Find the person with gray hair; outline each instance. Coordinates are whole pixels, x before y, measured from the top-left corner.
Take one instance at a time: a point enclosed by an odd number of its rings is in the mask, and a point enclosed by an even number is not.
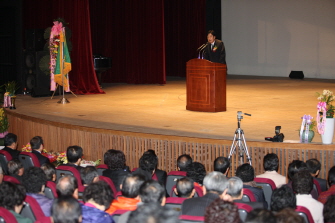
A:
[[[235,176],[228,179],[227,194],[231,196],[233,200],[237,200],[242,199],[243,193],[243,181],[239,178]]]
[[[227,188],[228,182],[227,178],[222,173],[215,171],[212,172],[207,174],[204,179],[203,182],[203,192],[204,196],[202,197],[198,197],[187,199],[182,203],[182,215],[203,216],[204,216],[207,206],[216,199],[220,197],[224,192]]]

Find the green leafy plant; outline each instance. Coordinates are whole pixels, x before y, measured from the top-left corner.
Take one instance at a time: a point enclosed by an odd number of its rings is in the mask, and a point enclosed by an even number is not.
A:
[[[4,108],[0,108],[0,133],[3,133],[7,131],[9,127],[9,124],[7,116],[5,112]]]
[[[11,81],[6,83],[2,86],[5,88],[5,92],[7,92],[4,94],[8,94],[10,96],[14,96],[16,92],[19,88],[19,86],[16,81]]]

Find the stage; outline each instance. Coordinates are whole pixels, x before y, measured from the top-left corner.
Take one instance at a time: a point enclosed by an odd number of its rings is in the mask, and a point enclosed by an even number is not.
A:
[[[299,143],[298,131],[301,124],[301,117],[305,114],[309,114],[316,118],[317,92],[322,92],[325,88],[335,92],[335,80],[305,79],[301,80],[286,78],[270,77],[227,75],[227,111],[214,113],[186,111],[186,78],[168,77],[166,85],[153,85],[103,84],[103,89],[107,94],[85,95],[64,94],[71,103],[65,104],[59,104],[60,96],[35,98],[25,95],[17,95],[16,110],[7,110],[11,123],[10,130],[15,133],[19,132],[19,146],[24,144],[37,134],[43,137],[47,146],[55,151],[64,151],[68,145],[78,144],[84,148],[86,157],[93,159],[102,158],[104,152],[111,148],[124,150],[131,167],[136,167],[138,158],[147,149],[155,149],[158,154],[164,156],[159,165],[166,170],[173,170],[175,165],[174,158],[185,152],[195,155],[195,160],[204,162],[208,170],[212,170],[212,160],[219,155],[227,156],[237,127],[237,110],[252,116],[243,115],[241,127],[244,131],[246,142],[250,146],[251,154],[258,157],[251,157],[258,162],[256,171],[262,171],[261,162],[264,153],[286,148],[290,150],[300,148],[309,150],[314,149],[332,151],[335,145],[322,145],[320,135],[316,132],[312,144],[303,144]],[[285,174],[287,162],[295,158],[308,159],[307,152],[289,154],[283,153],[284,159],[281,172]],[[281,131],[285,136],[285,143],[276,143],[265,141],[264,137],[275,136],[275,126],[281,126]],[[333,166],[333,154],[328,162],[327,166]],[[269,148],[257,153],[255,148]],[[326,154],[315,153],[314,157],[322,157]],[[133,138],[146,141],[133,142]],[[129,155],[135,149],[136,156]],[[89,149],[97,147],[97,152]],[[178,149],[167,152],[172,147]],[[158,139],[158,144],[151,140]],[[208,153],[212,149],[216,151]]]

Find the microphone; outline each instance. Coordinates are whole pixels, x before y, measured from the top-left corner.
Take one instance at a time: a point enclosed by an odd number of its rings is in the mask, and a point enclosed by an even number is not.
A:
[[[203,54],[204,56],[204,50],[208,45],[209,44],[208,41],[202,49],[202,55],[201,59],[202,59],[204,58]]]
[[[205,44],[202,44],[196,51],[200,50]]]
[[[198,59],[204,59],[203,58],[203,55],[202,57],[202,58],[201,58],[200,53],[201,55],[201,51],[203,51],[206,47],[208,45],[208,41],[206,44],[203,44],[199,51]]]

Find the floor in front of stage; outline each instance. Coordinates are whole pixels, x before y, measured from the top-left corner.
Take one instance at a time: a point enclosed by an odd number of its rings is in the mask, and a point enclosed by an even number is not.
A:
[[[15,112],[38,118],[88,127],[157,134],[204,138],[233,140],[237,126],[237,111],[248,113],[252,116],[242,115],[241,124],[246,141],[264,141],[264,137],[273,137],[275,133],[275,126],[281,126],[281,131],[285,136],[285,142],[299,142],[298,131],[301,125],[301,117],[305,114],[309,114],[316,118],[316,108],[317,100],[316,92],[321,92],[325,89],[335,91],[335,80],[311,79],[300,80],[281,77],[271,77],[227,75],[227,111],[214,113],[208,112],[198,112],[186,110],[186,78],[168,77],[166,85],[157,85],[103,84],[103,89],[107,94],[79,95],[66,94],[65,97],[71,102],[67,104],[59,104],[60,96],[56,96],[52,99],[48,97],[39,97],[35,98],[28,96],[18,95],[16,102],[16,108]],[[320,143],[322,138],[316,131],[313,142]]]

